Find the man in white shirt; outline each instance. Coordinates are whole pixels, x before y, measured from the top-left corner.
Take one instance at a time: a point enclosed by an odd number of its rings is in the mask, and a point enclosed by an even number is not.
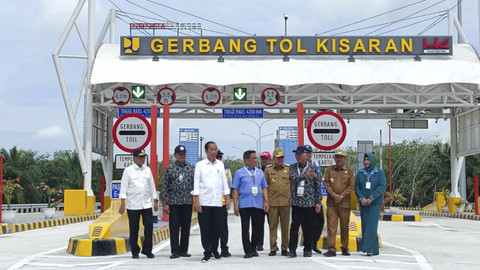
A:
[[[156,257],[152,253],[153,231],[153,225],[152,202],[155,211],[158,211],[158,201],[156,197],[156,190],[151,170],[145,164],[145,149],[134,149],[133,154],[134,164],[130,165],[124,170],[121,182],[121,187],[119,197],[121,200],[121,205],[118,212],[123,215],[126,209],[129,220],[130,236],[130,245],[133,259],[139,259],[140,248],[138,245],[138,236],[140,215],[143,219],[144,231],[144,239],[141,253],[150,258]]]
[[[195,165],[194,184],[194,190],[190,193],[195,197],[194,210],[198,212],[198,219],[200,227],[202,247],[204,248],[204,256],[201,262],[208,262],[213,255],[216,259],[220,259],[221,257],[218,251],[219,233],[223,224],[223,218],[225,209],[222,206],[222,196],[225,200],[225,206],[228,211],[230,207],[230,190],[228,186],[223,162],[216,159],[218,148],[214,142],[210,141],[205,144],[206,159],[200,161]]]

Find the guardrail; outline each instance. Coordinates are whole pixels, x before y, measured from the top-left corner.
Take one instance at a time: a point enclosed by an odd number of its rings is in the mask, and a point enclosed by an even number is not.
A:
[[[27,213],[42,212],[42,208],[47,208],[48,204],[46,203],[42,203],[40,204],[11,204],[11,210],[15,210],[18,213]],[[57,210],[62,211],[64,210],[64,205],[65,204],[61,203],[57,205]],[[100,210],[100,202],[96,202],[95,204],[95,208],[96,210]],[[2,210],[7,210],[7,204],[2,204]]]

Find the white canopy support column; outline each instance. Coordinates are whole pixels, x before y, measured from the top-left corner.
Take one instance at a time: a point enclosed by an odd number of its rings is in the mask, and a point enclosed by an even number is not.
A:
[[[460,176],[460,172],[462,168],[462,164],[464,163],[464,156],[458,157],[458,145],[457,126],[457,122],[458,122],[456,117],[452,117],[450,120],[450,133],[451,139],[450,137],[451,145],[451,190],[450,197],[460,197],[460,193],[458,191],[458,185]]]

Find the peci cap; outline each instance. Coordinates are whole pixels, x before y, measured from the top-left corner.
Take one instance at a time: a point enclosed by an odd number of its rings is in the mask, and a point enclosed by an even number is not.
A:
[[[345,150],[341,149],[336,149],[334,153],[335,156],[343,156],[347,157],[347,152]]]
[[[265,151],[260,154],[260,158],[264,158],[271,159],[271,154],[269,152]]]
[[[298,146],[296,150],[293,150],[293,152],[300,153],[308,153],[308,149],[304,146]]]
[[[280,148],[276,148],[275,150],[274,148],[273,155],[275,157],[284,157],[285,155],[284,151]]]
[[[186,153],[186,149],[184,145],[179,145],[175,147],[174,153],[177,154],[182,154]]]
[[[216,159],[222,159],[224,154],[220,149],[218,149]]]
[[[146,154],[144,149],[142,148],[138,149],[133,150],[133,156],[137,157],[140,156],[145,156]]]
[[[306,148],[308,153],[312,153],[313,151],[312,147],[309,145],[305,145],[305,149]]]

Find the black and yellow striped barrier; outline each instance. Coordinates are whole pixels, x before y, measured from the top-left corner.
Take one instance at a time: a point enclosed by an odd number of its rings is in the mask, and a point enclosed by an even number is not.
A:
[[[407,222],[421,222],[421,216],[419,215],[412,215],[392,214],[381,214],[380,216],[380,220],[385,221]]]
[[[5,234],[9,232],[8,228],[8,224],[6,223],[2,223],[1,226],[0,234]]]
[[[1,223],[1,229],[0,234],[12,233],[43,228],[45,228],[63,225],[81,222],[93,220],[100,216],[97,214],[91,214],[93,215],[75,216],[67,217],[38,221],[30,222],[15,224]]]
[[[480,215],[463,213],[447,213],[428,211],[421,211],[419,214],[423,216],[437,216],[444,217],[459,218],[464,219],[475,220],[479,221],[480,219]]]
[[[83,235],[80,235],[70,238],[68,246],[67,253],[78,256],[99,256],[123,254],[131,251],[128,234],[126,234],[116,237],[100,239],[89,239],[88,233]],[[169,238],[170,234],[168,224],[160,228],[154,229],[153,236],[153,246]],[[192,225],[198,224],[198,219],[196,215],[192,219]],[[144,238],[143,232],[139,236],[140,239],[139,244],[140,248]]]

